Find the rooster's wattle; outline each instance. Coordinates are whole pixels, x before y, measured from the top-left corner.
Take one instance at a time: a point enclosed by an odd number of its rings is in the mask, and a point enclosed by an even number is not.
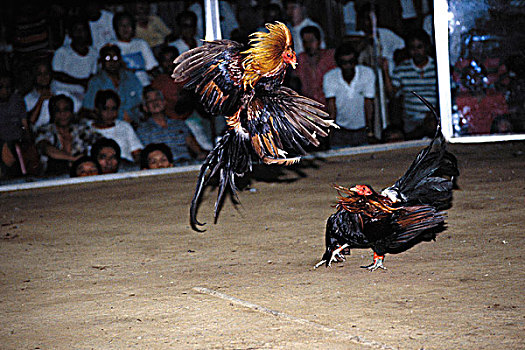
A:
[[[241,176],[251,171],[253,159],[258,159],[267,164],[280,164],[287,165],[297,162],[300,156],[306,153],[304,148],[309,145],[319,146],[317,136],[326,137],[329,127],[335,125],[324,110],[322,104],[302,96],[282,85],[287,68],[291,65],[294,69],[297,63],[290,31],[283,23],[266,24],[267,32],[252,33],[248,49],[239,43],[229,40],[206,41],[204,45],[181,54],[175,61],[175,68],[172,76],[176,82],[184,83],[184,87],[195,92],[203,106],[212,116],[225,116],[228,129],[202,164],[190,210],[190,222],[193,229],[198,230],[197,225],[203,225],[196,219],[198,202],[204,187],[215,174],[219,174],[219,184],[218,195],[215,205],[215,220],[217,218],[221,201],[228,186],[236,195],[235,176]]]
[[[357,185],[350,188],[334,185],[339,193],[337,211],[328,218],[326,226],[325,241],[326,249],[322,259],[315,267],[323,265],[331,266],[332,262],[343,261],[351,248],[371,248],[374,252],[374,260],[372,264],[365,267],[372,271],[378,268],[384,268],[383,263],[385,253],[400,253],[420,242],[433,240],[439,232],[445,229],[445,214],[443,210],[451,206],[454,182],[459,174],[456,157],[446,150],[446,143],[439,124],[436,134],[428,146],[420,151],[406,173],[391,186],[378,193],[367,185]],[[433,112],[437,116],[432,106],[416,94]]]

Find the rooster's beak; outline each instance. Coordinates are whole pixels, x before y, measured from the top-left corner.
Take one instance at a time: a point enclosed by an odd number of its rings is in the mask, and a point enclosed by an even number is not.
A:
[[[299,64],[296,62],[292,62],[290,63],[293,69],[296,69],[296,66]]]

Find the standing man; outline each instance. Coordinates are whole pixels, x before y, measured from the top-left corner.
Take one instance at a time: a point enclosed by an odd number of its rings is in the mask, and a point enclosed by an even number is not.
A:
[[[336,67],[333,49],[320,49],[321,38],[321,34],[318,28],[314,26],[306,26],[301,31],[301,37],[305,51],[297,56],[298,64],[296,70],[292,71],[299,79],[301,83],[301,91],[303,95],[319,102],[325,104],[325,98],[323,90],[323,78],[326,73]]]
[[[375,74],[371,68],[361,65],[357,65],[358,53],[350,44],[345,43],[335,50],[335,60],[338,67],[325,74],[323,81],[323,87],[329,114],[340,128],[332,130],[330,134],[330,147],[356,146],[366,144],[368,133],[372,131],[375,89]]]
[[[411,32],[407,37],[406,44],[409,58],[400,63],[393,71],[392,80],[385,79],[385,83],[386,89],[390,96],[397,94],[402,96],[402,105],[403,109],[402,120],[403,129],[406,139],[414,139],[421,138],[425,136],[432,137],[435,131],[436,125],[436,121],[433,115],[428,109],[411,91],[414,91],[426,99],[433,105],[437,106],[437,80],[435,63],[433,58],[428,55],[428,49],[430,45],[430,38],[424,30],[419,30]]]

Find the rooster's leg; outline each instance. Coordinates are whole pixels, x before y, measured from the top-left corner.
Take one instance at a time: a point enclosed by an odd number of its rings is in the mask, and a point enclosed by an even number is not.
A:
[[[361,266],[362,268],[366,268],[370,271],[374,271],[379,268],[386,270],[386,266],[385,268],[383,264],[384,256],[385,255],[376,255],[378,254],[374,252],[374,257],[373,261],[374,261],[371,265],[365,266]]]
[[[345,258],[341,251],[350,245],[346,244],[343,244],[345,245],[341,246],[334,250],[329,261],[323,259],[314,266],[314,268],[317,268],[322,265],[326,263],[326,267],[331,267],[331,263],[334,262],[345,261]]]
[[[337,262],[344,261],[346,260],[343,254],[341,254],[341,250],[342,252],[346,247],[350,246],[346,243],[334,250],[329,261],[327,266],[330,267],[332,262]]]

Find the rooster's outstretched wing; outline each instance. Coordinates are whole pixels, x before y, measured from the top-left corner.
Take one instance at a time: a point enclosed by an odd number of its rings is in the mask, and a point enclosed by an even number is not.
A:
[[[291,89],[281,86],[274,90],[256,93],[247,107],[246,120],[241,121],[249,132],[252,144],[255,151],[266,164],[274,163],[289,164],[298,160],[297,156],[306,154],[304,147],[310,145],[319,146],[319,141],[316,136],[326,137],[328,127],[333,126],[333,120],[327,119],[328,115],[323,109],[323,105],[315,101],[300,95]]]
[[[232,113],[238,106],[242,92],[241,80],[243,72],[242,62],[243,58],[241,51],[244,46],[239,43],[228,40],[217,40],[207,42],[202,46],[183,53],[174,61],[175,68],[172,76],[176,82],[183,83],[185,88],[193,91],[200,97],[200,101],[206,110],[213,115]]]

